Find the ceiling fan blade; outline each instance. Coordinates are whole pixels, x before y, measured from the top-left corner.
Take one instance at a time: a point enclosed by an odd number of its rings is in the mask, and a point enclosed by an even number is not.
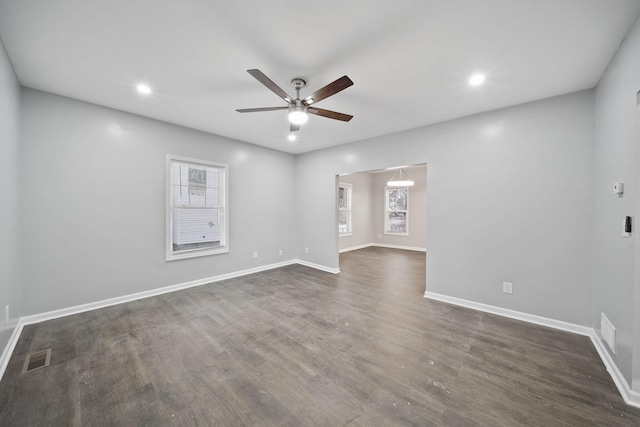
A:
[[[256,108],[240,109],[236,109],[236,111],[241,113],[254,112],[272,111],[277,110],[282,110],[289,109],[288,105],[283,107],[268,107]]]
[[[346,122],[350,121],[354,116],[350,115],[333,111],[324,109],[314,108],[307,108],[308,113],[317,115],[337,120],[345,121]]]
[[[303,103],[306,105],[310,105],[337,93],[347,88],[353,84],[350,78],[345,75],[308,96],[304,98]]]
[[[259,81],[265,86],[277,95],[288,103],[291,103],[293,98],[292,98],[281,88],[258,69],[251,69],[246,71]]]
[[[292,132],[299,131],[300,127],[300,125],[295,124],[291,123],[290,126],[290,132]]]

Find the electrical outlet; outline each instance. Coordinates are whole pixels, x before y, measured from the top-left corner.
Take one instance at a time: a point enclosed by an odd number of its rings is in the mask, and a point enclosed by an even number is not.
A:
[[[512,294],[513,292],[513,284],[510,282],[503,282],[503,293],[508,294]]]
[[[279,251],[279,256],[283,256],[283,251],[281,248]]]
[[[253,258],[256,259],[258,258],[258,253],[259,252],[255,251],[253,253]]]
[[[381,234],[378,234],[378,239],[382,238],[381,237]]]
[[[304,250],[304,252],[308,254],[309,252],[309,247],[305,247]]]

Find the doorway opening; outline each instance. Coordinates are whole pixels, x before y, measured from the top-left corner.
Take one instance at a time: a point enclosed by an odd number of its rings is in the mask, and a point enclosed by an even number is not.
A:
[[[337,218],[335,230],[337,234],[339,258],[341,267],[349,252],[373,248],[385,248],[390,254],[394,251],[409,251],[426,254],[427,198],[427,164],[418,164],[407,166],[401,166],[403,172],[413,184],[403,183],[398,186],[390,186],[389,181],[399,173],[400,166],[383,169],[338,175],[336,178]]]

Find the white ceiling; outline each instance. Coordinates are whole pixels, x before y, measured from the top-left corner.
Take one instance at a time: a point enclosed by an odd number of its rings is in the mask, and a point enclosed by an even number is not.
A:
[[[292,153],[300,153],[447,120],[489,110],[594,87],[640,10],[640,0],[402,0],[371,2],[355,0],[326,0],[314,2],[287,0],[214,1],[210,0],[159,1],[155,0],[0,0],[0,35],[22,85]],[[317,103],[318,107],[354,115],[349,124],[312,115],[302,128],[297,141],[287,142],[288,124],[285,111],[239,114],[234,109],[285,105],[283,101],[245,72],[256,67],[293,96],[290,79],[302,76],[308,83],[304,96],[346,74],[354,81],[354,86]],[[465,81],[477,70],[487,74],[487,82],[482,88],[470,88]],[[148,82],[155,94],[146,98],[133,91],[137,82]]]

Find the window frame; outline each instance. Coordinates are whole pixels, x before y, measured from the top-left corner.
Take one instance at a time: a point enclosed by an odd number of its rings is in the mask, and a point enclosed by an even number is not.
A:
[[[385,186],[384,191],[385,202],[384,205],[384,235],[390,235],[409,236],[409,187],[393,187]],[[389,210],[389,194],[391,190],[406,190],[406,209],[402,210],[400,209]],[[389,230],[389,212],[405,212],[406,223],[406,227],[405,232],[396,232]]]
[[[352,219],[352,196],[353,184],[340,182],[338,185],[338,231],[339,237],[350,236],[353,234]],[[346,189],[348,195],[347,200],[348,208],[341,208],[339,201],[339,194],[340,188]],[[340,212],[348,212],[347,222],[348,224],[348,230],[344,232],[340,232]]]
[[[228,207],[229,189],[229,164],[216,162],[167,154],[166,157],[166,199],[165,203],[166,209],[166,225],[165,229],[166,245],[166,261],[169,261],[214,255],[229,252],[229,211]],[[192,165],[196,167],[213,167],[220,171],[219,180],[220,206],[215,208],[220,210],[220,222],[221,226],[220,243],[220,247],[210,248],[201,248],[187,249],[176,252],[173,251],[173,197],[172,164],[174,163]]]

